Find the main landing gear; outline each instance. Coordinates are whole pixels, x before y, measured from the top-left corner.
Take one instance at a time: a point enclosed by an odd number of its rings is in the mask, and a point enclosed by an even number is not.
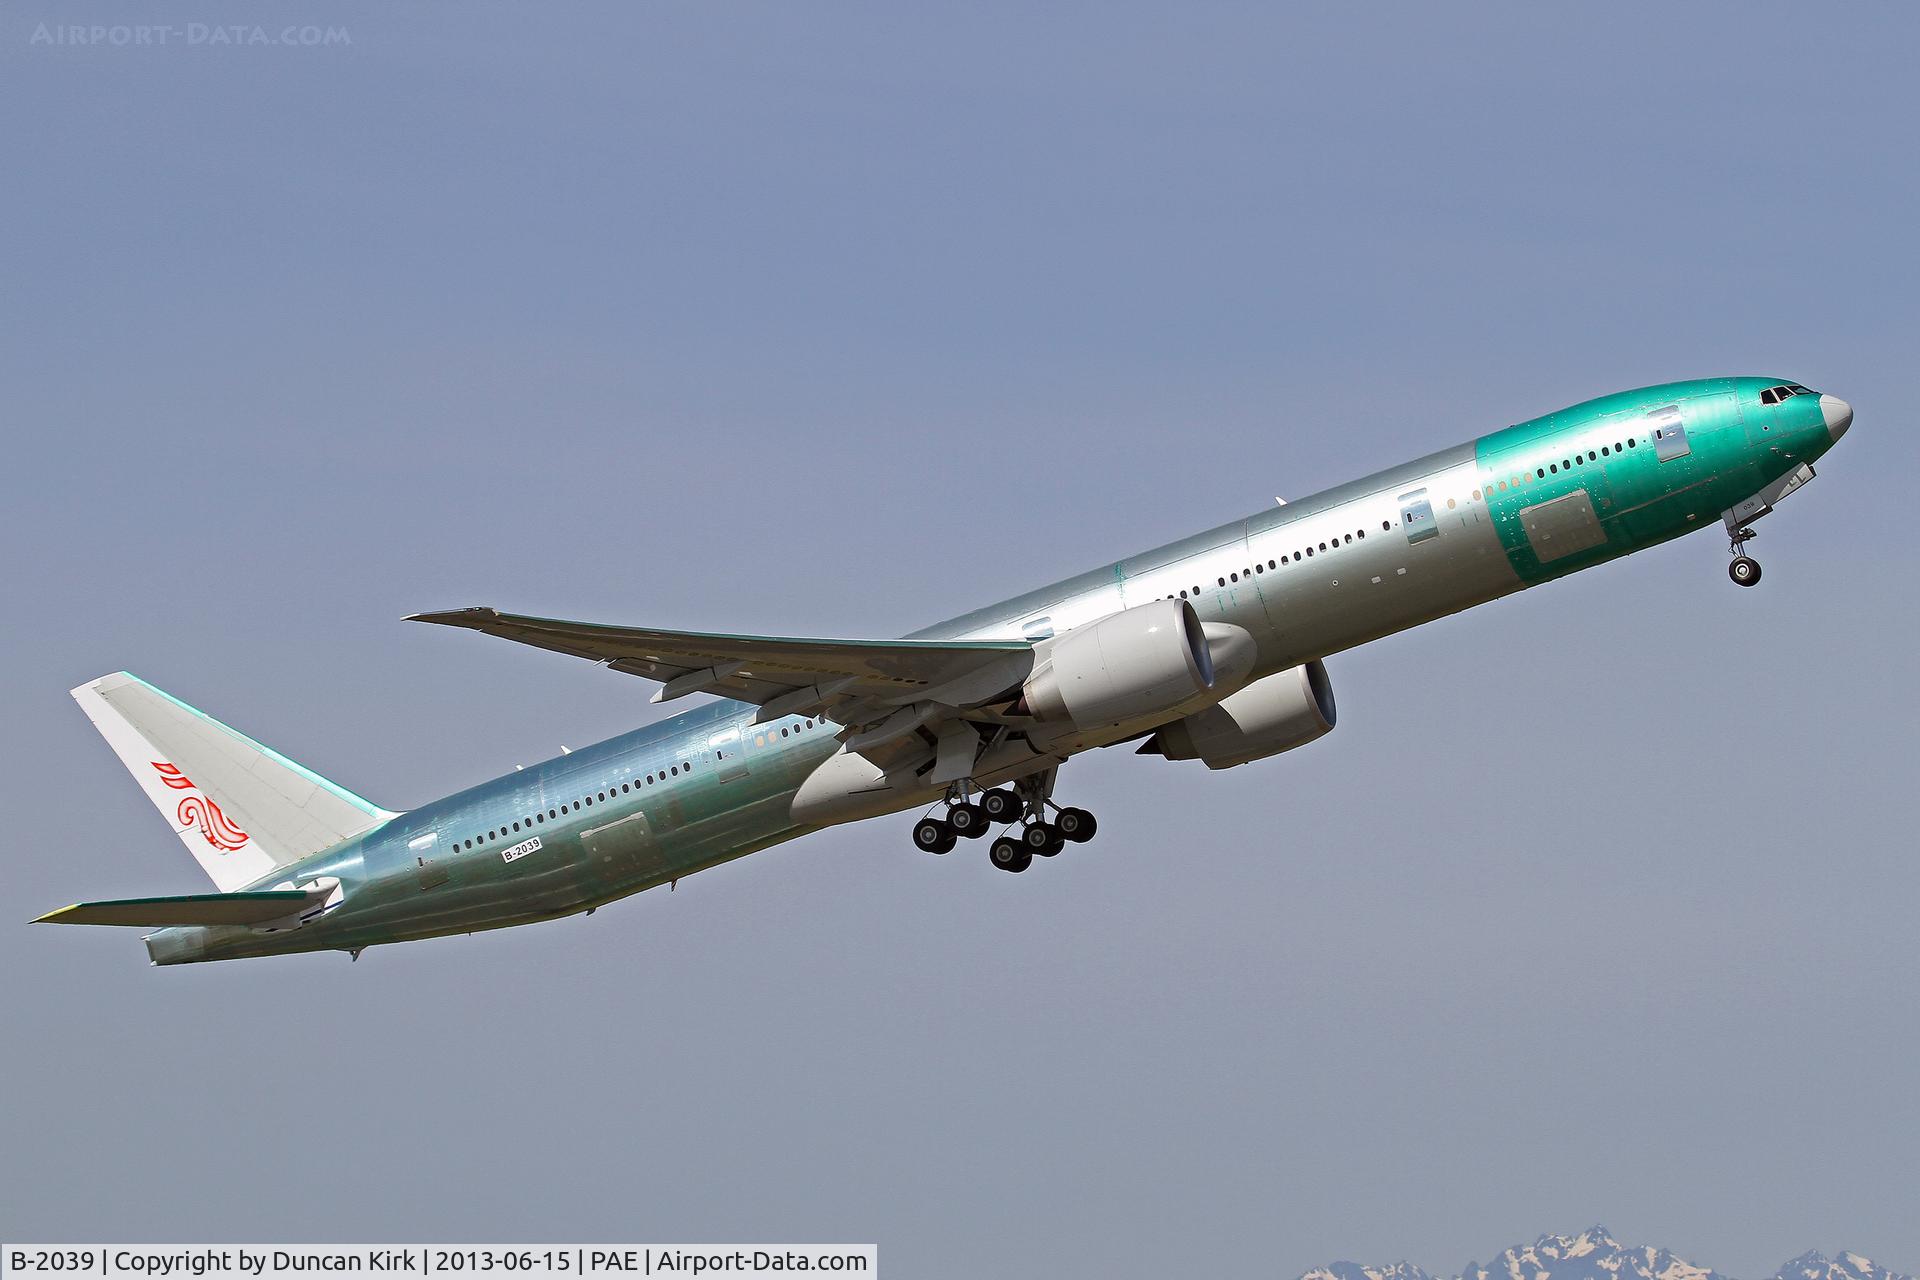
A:
[[[1036,857],[1054,857],[1070,843],[1085,843],[1098,831],[1095,815],[1082,808],[1055,806],[1049,798],[1056,773],[1050,769],[1005,787],[989,790],[972,799],[965,784],[958,784],[948,798],[944,817],[925,816],[913,828],[915,846],[929,853],[944,854],[952,850],[960,838],[976,839],[986,835],[991,825],[1020,824],[994,840],[988,850],[993,865],[1009,872],[1024,872]],[[1054,814],[1051,823],[1045,819],[1049,809]]]

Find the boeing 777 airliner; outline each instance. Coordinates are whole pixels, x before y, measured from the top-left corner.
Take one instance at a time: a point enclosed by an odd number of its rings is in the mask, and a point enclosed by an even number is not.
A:
[[[41,917],[53,923],[139,925],[154,964],[337,950],[520,924],[576,913],[832,825],[924,807],[912,840],[934,855],[987,834],[992,865],[1013,873],[1095,835],[1093,814],[1054,802],[1057,767],[1082,750],[1135,741],[1140,753],[1227,769],[1312,743],[1336,724],[1326,656],[1718,523],[1729,536],[1733,582],[1755,585],[1761,567],[1744,552],[1752,523],[1801,486],[1853,421],[1847,402],[1783,380],[1739,376],[1659,385],[1591,400],[1027,593],[898,640],[840,640],[695,633],[546,619],[477,608],[415,616],[577,656],[658,683],[657,703],[700,692],[722,700],[401,813],[372,804],[124,671],[73,690],[83,709],[213,880],[216,893],[83,903]]]

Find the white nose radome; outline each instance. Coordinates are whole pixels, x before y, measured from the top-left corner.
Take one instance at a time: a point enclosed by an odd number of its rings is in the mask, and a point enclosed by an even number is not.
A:
[[[1844,435],[1849,428],[1853,419],[1853,413],[1850,405],[1846,401],[1834,396],[1823,394],[1819,398],[1819,405],[1831,437],[1836,442]]]

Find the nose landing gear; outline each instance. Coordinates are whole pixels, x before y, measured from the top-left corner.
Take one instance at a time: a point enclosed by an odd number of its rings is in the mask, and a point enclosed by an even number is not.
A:
[[[1722,519],[1728,535],[1733,559],[1729,567],[1729,575],[1733,582],[1745,588],[1755,585],[1761,580],[1761,568],[1758,562],[1745,554],[1745,544],[1756,536],[1751,526],[1753,522],[1770,513],[1780,501],[1801,487],[1816,475],[1810,465],[1801,463],[1791,471],[1780,476],[1759,492],[1723,512]]]

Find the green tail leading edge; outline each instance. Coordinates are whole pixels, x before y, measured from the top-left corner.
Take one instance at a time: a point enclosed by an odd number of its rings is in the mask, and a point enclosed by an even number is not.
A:
[[[1753,523],[1814,476],[1812,466],[1852,425],[1846,402],[1781,379],[1742,377],[1670,383],[1595,399],[1055,583],[898,640],[844,640],[686,632],[537,618],[477,608],[414,617],[569,654],[660,683],[655,702],[704,693],[721,700],[404,812],[380,808],[124,671],[85,683],[73,696],[212,880],[218,893],[75,904],[41,918],[46,922],[143,926],[152,962],[166,964],[367,946],[532,922],[582,911],[828,826],[924,807],[913,842],[933,855],[986,836],[991,864],[1017,873],[1095,835],[1093,814],[1054,801],[1059,766],[1080,751],[1132,741],[1140,753],[1225,769],[1305,746],[1336,724],[1326,656],[1703,528],[1725,530],[1735,584],[1756,585],[1761,567],[1744,551]]]

